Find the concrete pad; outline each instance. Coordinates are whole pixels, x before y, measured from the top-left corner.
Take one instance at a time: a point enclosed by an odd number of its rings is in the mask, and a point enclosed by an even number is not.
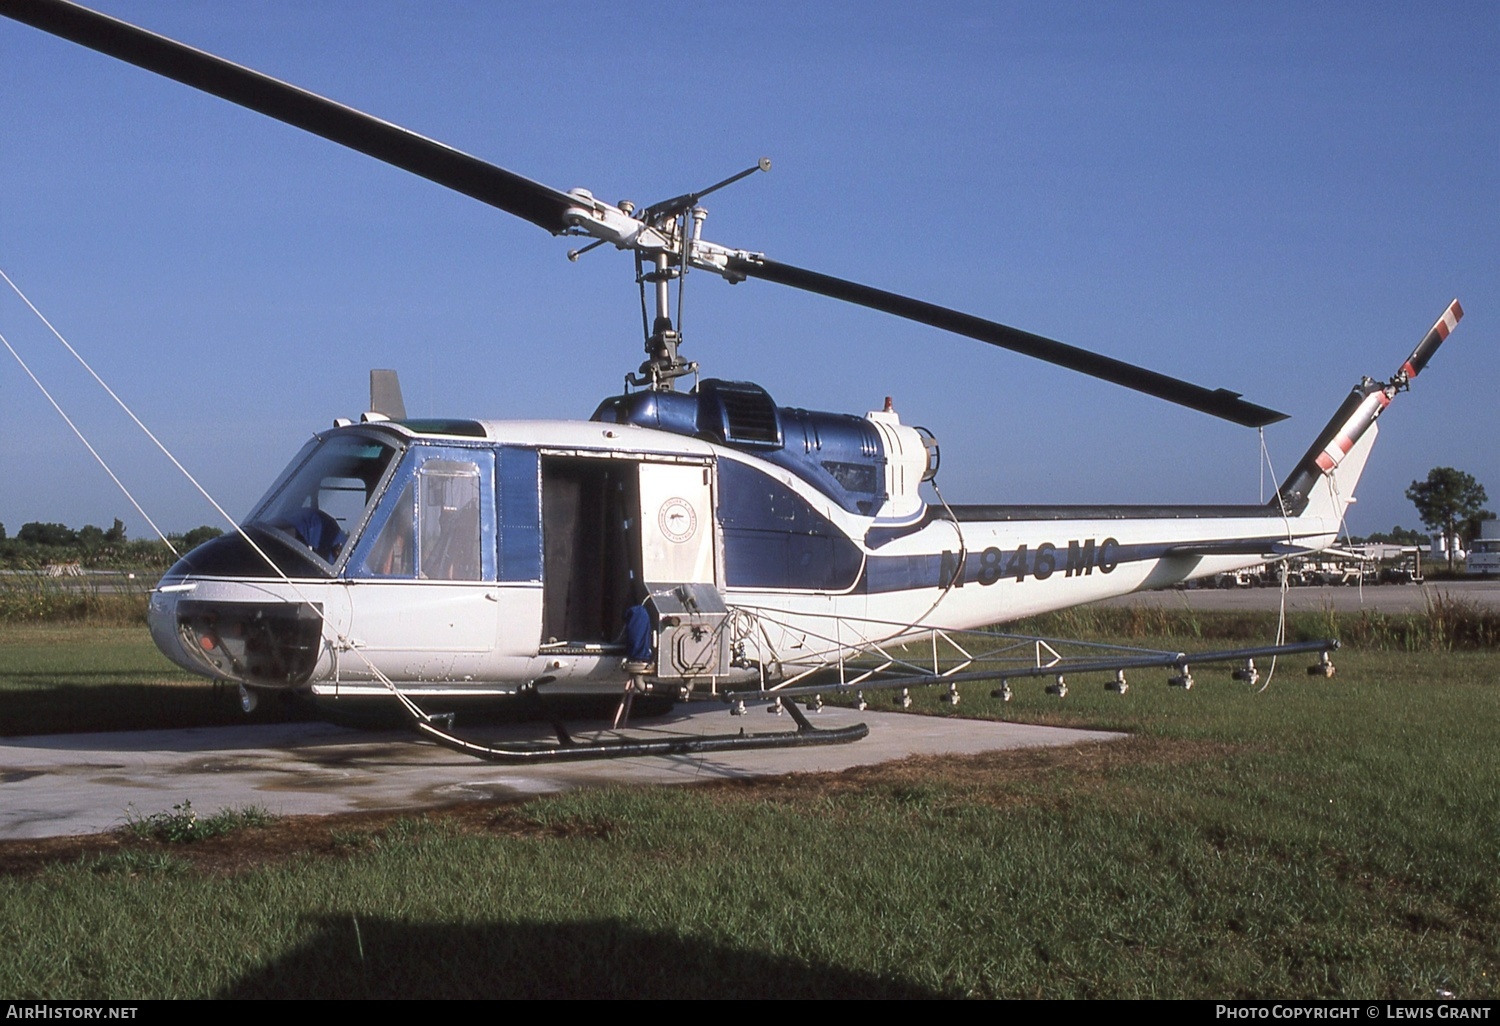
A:
[[[784,750],[768,750],[514,767],[482,762],[418,740],[409,732],[363,732],[320,723],[11,738],[0,745],[0,840],[99,833],[188,801],[202,815],[228,807],[259,806],[278,816],[429,807],[459,801],[528,796],[607,784],[672,784],[717,779],[832,771],[895,760],[912,755],[971,754],[1014,748],[1063,745],[1122,737],[1115,733],[827,707],[810,717],[820,729],[867,722],[871,735],[851,744]],[[632,726],[631,734],[764,732],[794,729],[788,717],[771,717],[762,706],[734,719],[721,707],[698,707]],[[481,728],[474,735],[487,741],[543,738],[547,728],[534,723]]]

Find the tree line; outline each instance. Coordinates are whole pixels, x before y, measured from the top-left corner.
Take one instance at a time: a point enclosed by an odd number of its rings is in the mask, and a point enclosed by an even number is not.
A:
[[[142,568],[167,568],[175,559],[170,550],[158,539],[129,539],[123,522],[115,517],[112,527],[105,529],[89,523],[76,530],[60,523],[27,522],[12,538],[0,522],[0,567],[7,569],[28,569],[42,565],[76,563],[89,569]],[[169,534],[168,538],[180,554],[198,545],[223,533],[219,529],[204,525],[180,534]]]

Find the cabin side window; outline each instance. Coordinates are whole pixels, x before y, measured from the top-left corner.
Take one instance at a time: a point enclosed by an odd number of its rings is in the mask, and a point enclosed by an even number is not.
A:
[[[495,581],[496,565],[495,538],[494,454],[483,450],[413,446],[405,463],[396,472],[350,564],[354,576],[442,581]]]
[[[418,475],[419,505],[416,513],[419,530],[418,563],[419,574],[424,580],[473,581],[482,579],[481,559],[480,468],[474,463],[432,458],[423,464]]]

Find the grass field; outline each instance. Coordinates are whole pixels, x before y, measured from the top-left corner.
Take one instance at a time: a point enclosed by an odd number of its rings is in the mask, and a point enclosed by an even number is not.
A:
[[[838,774],[689,788],[602,790],[412,816],[266,823],[246,809],[219,821],[240,831],[192,842],[142,829],[21,867],[0,880],[0,993],[8,997],[337,996],[825,996],[1214,997],[1303,996],[1492,998],[1500,995],[1500,654],[1397,639],[1372,650],[1343,651],[1335,679],[1310,678],[1285,660],[1263,694],[1204,670],[1190,693],[1140,674],[1124,698],[1078,680],[1062,703],[1027,685],[1008,706],[967,691],[960,714],[1130,730],[1131,740],[1076,749],[914,761]],[[136,701],[143,689],[186,690],[126,634],[78,644],[76,664],[12,630],[0,635],[0,708],[14,716],[13,694],[32,690],[32,705],[69,688]],[[1191,623],[1161,624],[1192,636],[1154,642],[1185,647],[1239,629],[1201,613]],[[938,714],[936,695],[921,695],[919,706]]]
[[[63,733],[170,728],[248,722],[267,722],[290,713],[274,702],[264,703],[251,718],[241,713],[235,689],[215,686],[174,666],[157,651],[145,627],[0,623],[0,739],[5,735]]]

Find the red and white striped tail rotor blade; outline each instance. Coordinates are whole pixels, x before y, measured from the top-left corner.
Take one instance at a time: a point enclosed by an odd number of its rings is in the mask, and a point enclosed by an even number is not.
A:
[[[1321,476],[1331,474],[1365,434],[1369,432],[1397,393],[1408,387],[1410,382],[1426,365],[1463,316],[1462,308],[1455,298],[1389,383],[1382,383],[1366,378],[1348,395],[1282,486],[1280,494],[1289,509],[1299,511],[1304,508],[1314,486]]]
[[[1455,298],[1402,366],[1399,373],[1408,379],[1416,377],[1426,366],[1432,356],[1456,326],[1463,315],[1463,309]]]

